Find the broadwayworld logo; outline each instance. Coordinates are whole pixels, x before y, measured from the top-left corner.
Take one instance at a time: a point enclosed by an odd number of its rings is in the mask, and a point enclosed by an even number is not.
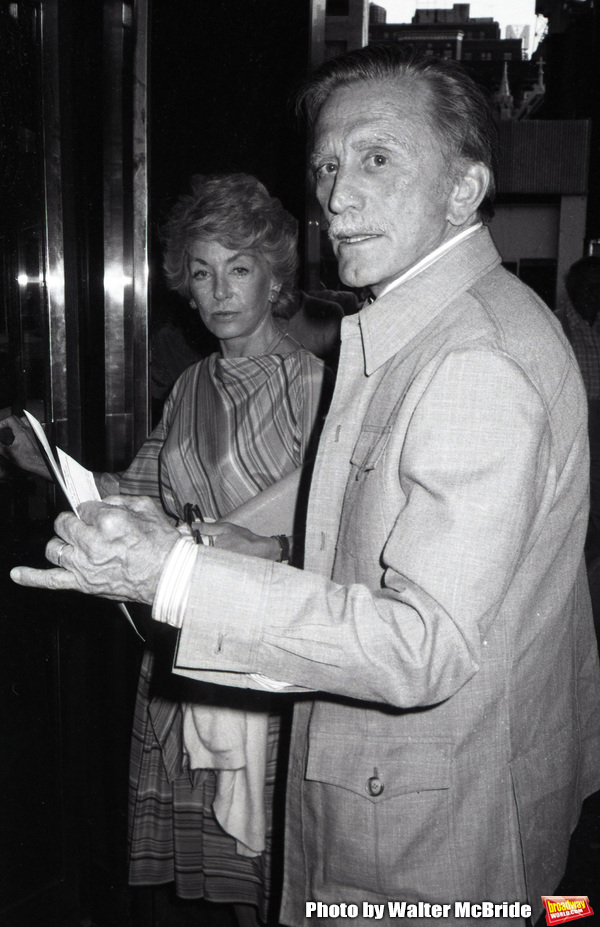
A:
[[[588,916],[593,915],[593,911],[589,903],[588,896],[542,896],[542,900],[546,913],[546,924],[551,925],[558,924]]]

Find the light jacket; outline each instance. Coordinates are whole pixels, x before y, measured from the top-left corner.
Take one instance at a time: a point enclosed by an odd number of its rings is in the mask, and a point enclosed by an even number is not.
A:
[[[200,550],[175,661],[175,672],[189,673],[195,667],[242,673],[259,672],[325,694],[300,698],[295,710],[287,797],[285,881],[281,921],[294,927],[319,921],[305,918],[305,901],[358,903],[397,900],[452,903],[456,900],[530,902],[535,916],[541,909],[541,895],[554,893],[584,796],[600,787],[600,677],[582,554],[588,514],[587,403],[577,365],[558,322],[531,291],[503,269],[488,232],[484,228],[428,268],[343,323],[343,344],[334,397],[321,440],[311,486],[304,571],[215,550]]]

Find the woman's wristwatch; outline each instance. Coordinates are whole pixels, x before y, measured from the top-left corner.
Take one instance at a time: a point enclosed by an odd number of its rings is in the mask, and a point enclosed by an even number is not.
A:
[[[285,563],[289,563],[290,557],[290,543],[289,538],[285,535],[274,535],[273,538],[277,540],[280,546],[280,552],[276,562]]]

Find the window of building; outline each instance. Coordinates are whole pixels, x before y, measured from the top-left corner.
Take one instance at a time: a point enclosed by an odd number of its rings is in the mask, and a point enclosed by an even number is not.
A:
[[[349,0],[327,0],[326,5],[326,16],[343,16],[347,17],[349,14]]]
[[[325,58],[337,58],[345,54],[348,49],[348,42],[345,40],[338,40],[334,41],[325,41]]]
[[[555,298],[557,275],[557,261],[553,259],[532,259],[521,259],[519,262],[518,275],[520,279],[534,290],[551,308],[555,308]]]
[[[463,56],[463,60],[468,61],[472,60],[472,52],[464,52]]]
[[[503,56],[505,61],[511,61],[513,57],[511,52],[505,52]]]
[[[480,58],[487,61],[492,60],[492,53],[489,51],[483,51],[485,52],[481,52]]]

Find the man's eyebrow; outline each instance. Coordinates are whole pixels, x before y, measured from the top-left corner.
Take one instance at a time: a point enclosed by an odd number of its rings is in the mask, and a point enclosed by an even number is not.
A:
[[[397,134],[378,131],[369,133],[370,134],[360,135],[352,144],[363,144],[387,142],[398,143],[400,140]]]
[[[366,132],[361,131],[355,139],[350,136],[349,143],[353,147],[357,145],[366,145],[386,143],[393,143],[402,144],[402,140],[396,134],[378,131]],[[310,157],[319,157],[332,146],[326,143],[321,146],[315,147]]]
[[[397,134],[378,131],[358,135],[355,139],[350,138],[349,145],[354,151],[361,151],[369,148],[381,146],[393,146],[405,150],[411,150],[411,146],[406,139]],[[336,158],[329,146],[324,146],[316,149],[309,155],[309,162],[311,167],[318,166],[318,163],[324,160],[335,160]]]
[[[319,149],[316,149],[310,153],[309,158],[309,162],[312,167],[316,167],[323,160],[329,159],[333,160],[336,157],[333,155],[328,153],[328,149],[324,147]]]
[[[350,146],[355,150],[362,150],[372,147],[392,145],[404,149],[408,149],[409,145],[406,139],[396,134],[383,132],[379,132],[366,135],[362,135],[350,141]]]

